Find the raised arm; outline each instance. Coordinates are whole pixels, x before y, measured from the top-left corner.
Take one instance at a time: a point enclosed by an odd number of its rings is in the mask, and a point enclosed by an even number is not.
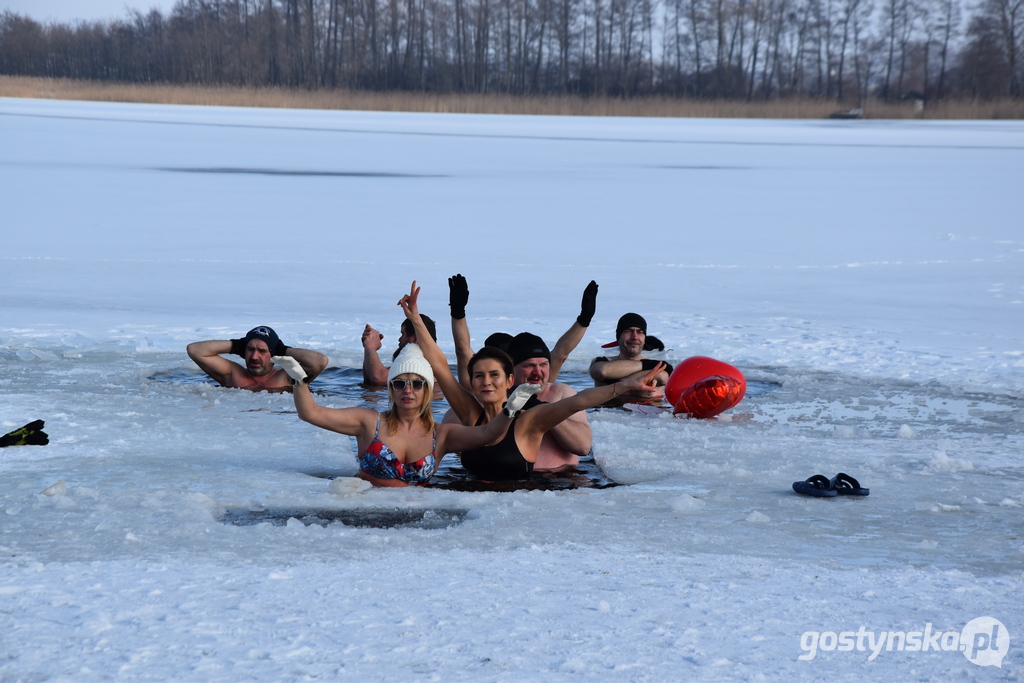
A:
[[[471,345],[470,335],[465,317],[465,308],[468,302],[469,294],[468,285],[464,277],[460,273],[449,278],[449,303],[451,311],[451,325],[455,346],[457,374],[459,383],[467,389],[471,390],[471,380],[468,370],[468,364],[474,352]]]
[[[598,290],[598,284],[592,280],[584,290],[581,303],[581,312],[576,321],[558,340],[551,352],[551,357],[549,365],[549,382],[554,384],[562,366],[572,352],[582,340],[596,311],[596,301]]]
[[[465,318],[457,320],[453,318],[451,324],[455,346],[458,380],[468,391],[471,387],[471,377],[468,370],[469,362],[475,352],[471,346],[470,335]]]
[[[226,385],[234,369],[241,366],[221,356],[221,354],[232,353],[234,340],[207,340],[188,344],[186,351],[190,358],[208,375],[222,385]]]
[[[431,336],[418,310],[418,297],[420,289],[414,280],[409,294],[402,297],[398,303],[414,327],[420,347],[434,374],[435,380],[442,390],[446,399],[464,425],[473,425],[482,412],[482,408],[473,395],[454,378],[444,354]]]
[[[371,386],[384,386],[387,382],[388,369],[383,364],[379,357],[378,352],[382,345],[383,335],[367,323],[360,339],[364,350],[362,367],[364,384]]]

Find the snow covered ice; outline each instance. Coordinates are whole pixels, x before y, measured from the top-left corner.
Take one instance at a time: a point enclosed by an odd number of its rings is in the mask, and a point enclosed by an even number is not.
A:
[[[947,679],[1020,680],[1024,665],[1020,588],[1024,550],[1024,324],[1023,122],[673,120],[426,115],[127,105],[0,99],[2,234],[0,305],[0,425],[5,431],[42,417],[51,443],[1,450],[0,680],[746,680]],[[298,421],[290,397],[223,389],[206,382],[183,350],[190,340],[236,337],[256,324],[271,324],[287,343],[329,354],[323,403],[340,407],[384,400],[357,387],[363,325],[381,328],[389,356],[402,318],[396,303],[414,278],[422,285],[421,310],[439,320],[440,343],[451,355],[446,278],[459,271],[469,282],[468,322],[477,344],[491,332],[530,330],[551,342],[574,321],[586,282],[599,282],[598,315],[566,366],[566,378],[582,388],[587,367],[627,310],[644,314],[670,362],[707,354],[738,366],[751,384],[751,395],[717,421],[684,420],[610,410],[591,411],[595,465],[619,486],[552,491],[367,490],[355,483],[351,440]],[[981,666],[964,651],[837,648],[827,633],[958,632],[979,616],[997,619],[1011,637],[1000,666]],[[792,481],[843,471],[871,489],[869,498],[814,499],[792,493]],[[344,523],[361,514],[407,515],[414,523],[379,528]],[[823,634],[812,658],[802,644],[808,631]]]

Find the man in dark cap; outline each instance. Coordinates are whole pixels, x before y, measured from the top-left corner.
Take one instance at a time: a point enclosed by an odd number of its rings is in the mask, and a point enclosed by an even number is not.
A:
[[[654,368],[660,361],[643,358],[642,354],[645,349],[664,347],[653,337],[647,337],[647,321],[638,314],[630,312],[625,314],[619,319],[616,330],[617,344],[619,351],[618,355],[613,357],[597,357],[591,362],[590,373],[595,382],[595,386],[602,386],[637,376],[641,376]],[[669,366],[656,376],[655,381],[660,390],[656,398],[660,398],[673,368]],[[604,405],[621,405],[635,401],[636,397],[627,394]],[[648,341],[657,341],[656,345],[650,345]],[[645,397],[644,401],[650,401],[652,397]]]
[[[308,383],[325,369],[329,361],[327,355],[311,350],[285,346],[273,329],[268,326],[258,326],[249,331],[242,339],[195,341],[187,346],[187,354],[204,372],[223,386],[258,391],[266,390],[274,392],[291,391],[291,379],[284,370],[277,368],[271,360],[272,356],[290,356],[296,359],[305,370]],[[231,354],[242,357],[245,362],[244,367],[220,355]]]
[[[382,341],[384,337],[378,330],[367,324],[362,334],[361,339],[364,351],[363,366],[362,364],[364,382],[365,386],[387,386],[389,369],[385,367],[377,352],[382,348]],[[406,318],[401,324],[398,345],[393,354],[392,360],[396,359],[401,350],[409,343],[418,344],[417,336],[411,322]],[[433,339],[437,340],[435,322],[426,315],[422,315],[423,320],[427,327]]]
[[[575,390],[567,384],[550,383],[551,353],[542,339],[534,334],[524,332],[512,338],[508,343],[507,350],[514,364],[514,384],[541,384],[544,388],[535,396],[541,401],[554,402],[575,394]],[[558,471],[574,468],[578,463],[578,458],[589,453],[592,442],[592,433],[585,411],[580,411],[547,432],[542,439],[534,471]]]

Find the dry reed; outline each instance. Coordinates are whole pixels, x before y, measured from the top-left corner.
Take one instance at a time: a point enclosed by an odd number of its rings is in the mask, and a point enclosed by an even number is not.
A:
[[[702,118],[818,119],[854,108],[854,103],[839,104],[829,99],[802,98],[761,101],[686,99],[655,96],[627,98],[571,96],[527,96],[354,91],[338,89],[308,90],[299,89],[157,84],[132,84],[9,76],[0,76],[0,96],[6,97],[167,104],[310,109],[455,113]],[[1024,100],[1020,99],[987,100],[950,100],[929,103],[921,112],[910,102],[887,102],[872,100],[862,106],[864,119],[1024,119]]]

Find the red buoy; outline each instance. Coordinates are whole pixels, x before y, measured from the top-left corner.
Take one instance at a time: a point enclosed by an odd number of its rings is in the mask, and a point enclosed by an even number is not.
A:
[[[686,413],[699,418],[712,417],[737,405],[745,395],[746,383],[743,374],[734,366],[709,357],[696,356],[684,360],[675,367],[665,387],[665,398],[674,408],[674,414]]]

